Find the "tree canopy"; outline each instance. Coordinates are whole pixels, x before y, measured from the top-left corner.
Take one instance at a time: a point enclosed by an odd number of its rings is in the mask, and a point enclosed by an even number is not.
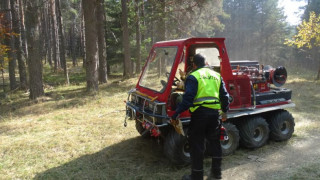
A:
[[[297,29],[298,31],[297,35],[294,36],[292,40],[288,39],[284,42],[290,46],[296,46],[299,48],[306,47],[310,49],[311,49],[315,47],[319,47],[320,45],[320,14],[317,16],[315,12],[310,12],[309,19],[310,20],[303,20],[303,22],[299,25]]]
[[[297,30],[297,34],[293,36],[293,39],[287,39],[285,43],[289,46],[295,46],[299,49],[303,49],[305,47],[307,48],[311,51],[309,52],[313,59],[314,59],[320,63],[320,55],[319,57],[320,49],[320,14],[316,16],[316,13],[312,11],[313,12],[310,12],[309,18],[307,21],[306,19],[298,26]],[[316,79],[319,80],[320,78],[320,66],[319,64],[318,73]]]

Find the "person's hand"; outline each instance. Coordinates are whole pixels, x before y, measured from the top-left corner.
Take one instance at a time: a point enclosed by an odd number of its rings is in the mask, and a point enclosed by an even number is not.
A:
[[[184,72],[180,69],[179,68],[180,79],[184,81],[186,77],[186,73]]]
[[[227,114],[223,112],[221,114],[221,118],[222,122],[226,121],[227,119]]]
[[[171,118],[170,120],[170,124],[175,125],[179,124],[178,123],[177,116],[175,113]]]
[[[179,124],[179,121],[176,119],[171,119],[170,121],[170,125],[171,124],[175,126]]]

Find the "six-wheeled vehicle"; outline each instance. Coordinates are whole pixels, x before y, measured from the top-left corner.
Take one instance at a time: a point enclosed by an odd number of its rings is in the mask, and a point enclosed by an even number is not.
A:
[[[261,65],[256,61],[229,61],[227,50],[224,43],[225,38],[191,38],[187,39],[159,42],[154,44],[135,88],[129,91],[126,103],[126,111],[125,126],[127,119],[135,120],[136,129],[143,136],[152,136],[164,139],[164,151],[166,155],[173,163],[180,164],[188,164],[190,160],[189,148],[187,138],[175,132],[174,128],[167,122],[175,111],[179,103],[181,103],[184,90],[183,75],[188,75],[192,69],[192,64],[193,56],[198,53],[202,54],[206,59],[207,66],[220,73],[226,85],[227,90],[230,95],[230,110],[227,114],[228,118],[223,124],[228,134],[228,139],[221,140],[221,144],[224,155],[228,155],[234,152],[240,144],[245,147],[250,148],[257,148],[262,146],[268,141],[269,137],[276,141],[281,141],[288,140],[293,134],[295,125],[293,116],[284,109],[296,106],[291,100],[291,90],[280,87],[286,82],[287,76],[287,70],[283,67],[272,68],[274,67]],[[188,132],[188,125],[190,121],[190,115],[189,111],[184,111],[179,117],[183,124],[184,131]]]

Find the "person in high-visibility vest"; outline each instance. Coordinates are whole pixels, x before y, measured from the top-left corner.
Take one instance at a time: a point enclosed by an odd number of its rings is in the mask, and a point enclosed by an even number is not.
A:
[[[229,96],[222,78],[220,74],[205,66],[205,59],[201,54],[196,54],[193,58],[193,70],[187,78],[185,85],[185,91],[182,102],[178,106],[174,115],[171,117],[171,121],[176,121],[179,114],[188,109],[191,113],[191,120],[187,136],[190,146],[191,166],[191,175],[185,175],[182,179],[202,180],[204,172],[203,167],[203,163],[205,147],[205,138],[209,141],[209,147],[206,147],[212,152],[207,152],[212,155],[211,176],[216,179],[221,179],[221,171],[222,153],[220,141],[220,127],[221,123],[219,119],[219,110],[222,110],[222,119],[226,120],[226,113],[229,109]]]

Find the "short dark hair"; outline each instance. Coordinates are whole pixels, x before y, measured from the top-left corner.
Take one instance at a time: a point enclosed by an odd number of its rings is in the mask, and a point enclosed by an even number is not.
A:
[[[205,66],[205,59],[201,54],[197,54],[196,55],[195,54],[193,58],[193,62],[197,67],[201,67]]]

